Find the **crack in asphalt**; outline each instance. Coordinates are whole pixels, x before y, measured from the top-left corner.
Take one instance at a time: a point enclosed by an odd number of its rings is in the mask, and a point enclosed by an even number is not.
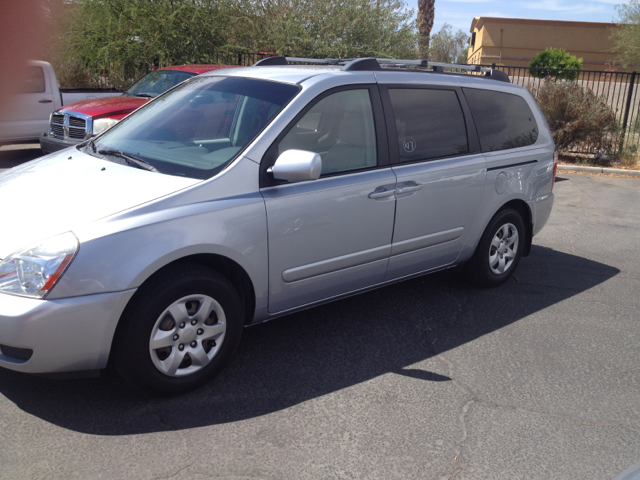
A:
[[[469,437],[467,416],[472,405],[475,404],[488,408],[512,410],[516,412],[522,412],[544,416],[557,420],[569,421],[586,426],[619,428],[640,435],[640,428],[635,428],[631,426],[619,423],[607,423],[587,421],[570,415],[552,413],[523,408],[513,405],[506,405],[487,401],[480,399],[478,394],[474,392],[471,388],[458,381],[454,375],[454,363],[446,358],[442,355],[437,355],[436,358],[443,362],[447,368],[447,375],[456,387],[467,397],[467,401],[460,408],[459,421],[460,419],[462,434],[460,440],[456,441],[456,446],[452,463],[454,470],[448,477],[442,477],[451,480],[455,478],[464,470],[464,463],[461,461],[465,444]]]
[[[168,476],[155,477],[150,480],[165,480],[170,479],[175,477],[183,471],[188,468],[192,466],[192,464],[189,464],[185,466],[176,471],[175,473],[169,476]]]

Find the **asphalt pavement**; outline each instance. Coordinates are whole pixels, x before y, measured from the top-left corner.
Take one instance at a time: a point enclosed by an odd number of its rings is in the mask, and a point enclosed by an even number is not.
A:
[[[640,460],[640,248],[640,179],[562,174],[555,187],[556,205],[546,228],[535,238],[530,257],[523,259],[513,279],[497,289],[484,290],[466,284],[455,269],[418,278],[246,329],[237,357],[216,381],[196,392],[176,398],[145,398],[113,377],[63,380],[30,376],[0,369],[0,479],[319,479],[612,479]]]

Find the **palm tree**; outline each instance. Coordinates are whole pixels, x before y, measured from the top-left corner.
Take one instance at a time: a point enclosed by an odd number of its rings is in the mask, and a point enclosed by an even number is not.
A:
[[[418,8],[417,21],[419,33],[419,53],[421,58],[427,59],[428,57],[430,38],[430,33],[434,25],[435,7],[435,0],[418,0]]]

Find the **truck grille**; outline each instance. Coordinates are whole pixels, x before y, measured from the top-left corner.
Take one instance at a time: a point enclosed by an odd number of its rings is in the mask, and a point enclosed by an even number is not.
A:
[[[51,130],[54,135],[63,139],[64,135],[64,115],[60,114],[53,114],[51,118]]]
[[[87,120],[67,113],[56,113],[51,116],[50,131],[52,136],[62,139],[69,139],[81,141],[87,137]]]

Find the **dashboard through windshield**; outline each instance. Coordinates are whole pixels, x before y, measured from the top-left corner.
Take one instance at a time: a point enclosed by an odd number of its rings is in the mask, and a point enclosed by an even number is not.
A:
[[[123,163],[124,156],[140,160],[162,173],[206,180],[221,171],[262,131],[283,107],[287,105],[300,90],[298,86],[276,82],[238,77],[210,76],[198,76],[151,102],[117,124],[86,147],[87,153]],[[105,154],[101,156],[100,152],[117,152],[117,156]]]
[[[184,81],[197,75],[190,72],[170,70],[157,70],[146,75],[126,90],[125,94],[129,96],[135,96],[153,98],[163,93]]]

